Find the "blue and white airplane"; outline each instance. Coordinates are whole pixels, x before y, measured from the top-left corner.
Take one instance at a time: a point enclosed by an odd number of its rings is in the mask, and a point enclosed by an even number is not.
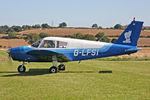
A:
[[[53,64],[51,68],[50,66],[49,72],[52,73],[56,73],[60,70],[65,70],[65,66],[64,64],[60,64],[58,67],[57,64],[59,62],[78,61],[90,59],[106,57],[113,56],[128,54],[131,54],[136,52],[142,49],[137,47],[137,43],[140,35],[143,23],[144,22],[133,20],[128,26],[115,43],[108,43],[96,41],[92,41],[86,40],[77,39],[58,37],[47,37],[40,40],[32,44],[33,45],[19,47],[15,47],[8,50],[7,49],[7,53],[11,56],[13,60],[22,61],[23,63],[22,65],[18,66],[18,72],[24,72],[26,71],[25,62],[52,62]]]

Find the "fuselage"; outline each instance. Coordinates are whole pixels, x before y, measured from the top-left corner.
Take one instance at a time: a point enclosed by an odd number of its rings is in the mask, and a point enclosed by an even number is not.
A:
[[[117,44],[101,42],[85,40],[75,39],[68,38],[54,37],[49,37],[41,40],[38,46],[35,46],[37,47],[31,45],[27,46],[11,48],[10,50],[11,56],[14,59],[12,60],[31,62],[51,62],[52,60],[52,56],[55,54],[59,62],[72,61],[86,60],[89,59],[99,58],[113,56],[128,54],[134,53],[141,49],[142,48],[137,48],[137,46],[133,46]],[[50,48],[46,48],[43,46],[44,41],[49,41],[47,40],[54,41],[54,46]],[[61,44],[60,46],[60,42],[62,42]],[[59,47],[58,45],[59,43]]]

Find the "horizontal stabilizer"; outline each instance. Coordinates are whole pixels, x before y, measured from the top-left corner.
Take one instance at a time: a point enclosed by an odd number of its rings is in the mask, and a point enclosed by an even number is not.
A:
[[[133,49],[129,49],[125,50],[125,53],[128,54],[134,53],[137,52],[137,51],[143,49],[141,48],[131,48]]]

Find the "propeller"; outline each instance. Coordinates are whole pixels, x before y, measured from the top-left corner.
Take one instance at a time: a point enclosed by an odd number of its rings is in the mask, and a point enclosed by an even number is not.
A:
[[[10,63],[12,63],[11,50],[12,49],[8,49],[6,52],[8,53],[8,59]]]

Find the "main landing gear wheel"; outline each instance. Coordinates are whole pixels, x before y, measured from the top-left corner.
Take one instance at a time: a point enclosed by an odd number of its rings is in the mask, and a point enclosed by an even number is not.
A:
[[[57,73],[58,71],[57,67],[53,66],[51,68],[50,66],[49,72],[52,73]]]
[[[26,71],[26,67],[22,65],[21,65],[19,66],[18,67],[18,72],[22,73]]]
[[[60,64],[58,67],[59,70],[63,70],[64,72],[65,68],[65,65],[64,64]]]

